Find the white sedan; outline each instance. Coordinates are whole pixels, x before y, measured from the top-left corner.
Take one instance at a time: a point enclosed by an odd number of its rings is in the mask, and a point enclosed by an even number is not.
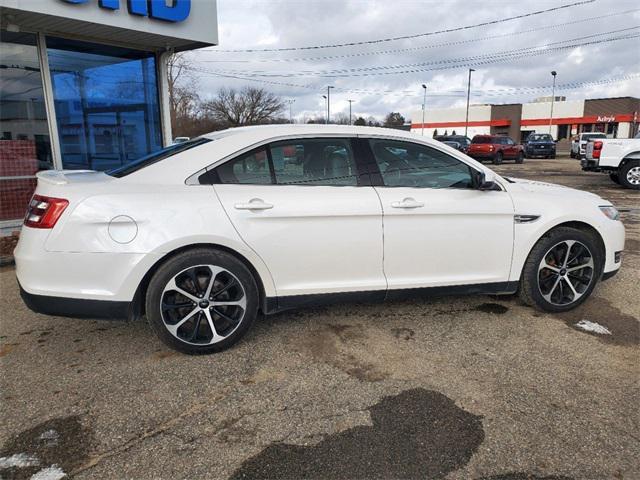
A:
[[[381,300],[429,294],[512,294],[517,292],[526,303],[554,313],[569,310],[584,302],[599,281],[619,271],[625,230],[612,203],[592,194],[550,184],[501,177],[469,157],[437,141],[398,130],[346,126],[286,125],[237,128],[210,134],[170,147],[112,172],[78,171],[47,171],[38,174],[38,186],[29,207],[15,255],[18,277],[24,302],[35,312],[79,317],[136,318],[145,316],[159,337],[171,347],[186,353],[209,353],[231,346],[246,333],[260,310],[266,314],[307,305],[346,300]]]

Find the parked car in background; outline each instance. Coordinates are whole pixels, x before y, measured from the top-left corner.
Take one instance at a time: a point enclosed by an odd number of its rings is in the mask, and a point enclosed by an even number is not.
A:
[[[606,139],[607,137],[604,133],[594,132],[586,132],[578,135],[573,138],[571,146],[570,157],[573,158],[581,159],[585,156],[586,152],[586,148],[587,142],[591,139]]]
[[[479,161],[491,160],[495,164],[500,164],[505,160],[515,160],[516,163],[523,163],[524,157],[524,149],[522,145],[516,143],[509,137],[497,135],[476,135],[472,140],[466,153],[471,157]]]
[[[433,138],[441,142],[446,143],[462,152],[466,152],[471,142],[470,138],[463,135],[440,135]],[[453,143],[457,144],[457,146],[454,146]]]
[[[373,301],[442,293],[511,294],[518,292],[523,302],[549,312],[565,312],[585,302],[600,280],[614,275],[620,268],[625,232],[614,205],[594,194],[550,184],[501,177],[474,160],[431,139],[394,129],[329,125],[280,125],[239,128],[216,132],[165,149],[110,172],[84,171],[39,171],[36,192],[31,200],[15,253],[16,273],[24,302],[36,312],[54,315],[118,318],[146,318],[160,339],[174,349],[191,354],[216,352],[232,345],[248,331],[259,312],[268,314],[309,305],[342,301]],[[302,152],[303,162],[284,161],[295,157]]]
[[[632,139],[593,139],[588,142],[586,148],[586,155],[581,161],[583,171],[591,171],[608,173],[611,179],[615,182],[626,188],[640,190],[640,132]]]
[[[528,136],[524,146],[524,151],[527,158],[539,157],[548,158],[556,158],[556,143],[550,134],[541,134],[533,133]]]

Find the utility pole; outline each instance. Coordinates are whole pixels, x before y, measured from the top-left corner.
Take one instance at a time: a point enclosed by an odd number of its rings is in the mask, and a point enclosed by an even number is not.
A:
[[[355,101],[353,100],[347,100],[349,103],[349,125],[352,125],[352,103]]]
[[[555,71],[551,71],[551,75],[553,76],[553,85],[552,89],[551,106],[550,110],[549,129],[549,134],[551,134],[553,116],[553,112],[555,97],[555,92],[556,78],[557,72]]]
[[[295,103],[295,99],[288,99],[287,102],[289,105],[289,123],[293,123],[292,116],[292,104]]]
[[[472,71],[473,72],[476,70],[469,68],[468,75],[468,80],[467,99],[466,108],[465,129],[465,137],[467,137],[468,127],[469,117],[470,95],[470,88]]]
[[[422,108],[422,129],[421,127],[422,132],[421,133],[423,137],[424,135],[425,113],[426,105],[426,100],[427,86],[426,84],[422,84],[422,88],[424,89],[424,94]]]
[[[326,95],[327,101],[327,115],[326,124],[329,124],[330,120],[330,90],[335,87],[331,86],[327,86],[327,97]]]

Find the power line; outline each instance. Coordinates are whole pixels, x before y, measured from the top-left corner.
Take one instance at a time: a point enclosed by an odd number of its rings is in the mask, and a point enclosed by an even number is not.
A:
[[[470,39],[435,43],[413,47],[394,49],[370,51],[312,57],[280,58],[229,59],[217,60],[197,60],[201,63],[277,63],[310,62],[359,57],[372,56],[403,53],[442,47],[460,45],[501,38],[518,36],[545,30],[554,29],[591,21],[638,12],[640,9],[631,9],[598,16],[585,18],[561,23],[501,34],[492,35]],[[193,51],[197,54],[206,53],[218,53],[222,51],[204,49]]]
[[[416,34],[391,37],[373,40],[340,43],[298,47],[289,47],[258,49],[246,49],[214,50],[218,52],[233,53],[275,52],[290,51],[313,50],[332,48],[336,48],[375,44],[403,40],[412,39],[446,33],[450,33],[492,25],[498,24],[515,20],[534,16],[592,3],[597,0],[585,0],[527,13],[510,17],[493,20],[464,26]]]
[[[620,40],[626,40],[639,37],[640,33],[629,33],[619,36],[579,43],[574,43],[567,45],[561,44],[612,34],[637,30],[640,26],[636,26],[628,28],[584,36],[536,46],[504,51],[494,52],[489,54],[408,64],[361,67],[357,68],[313,71],[281,72],[235,70],[219,71],[220,74],[235,75],[241,75],[250,77],[279,78],[311,77],[315,76],[327,78],[336,78],[399,74],[448,69],[463,66],[471,66],[497,62],[506,59],[516,59],[525,56],[535,56],[555,51],[559,51],[582,46],[595,45]],[[548,48],[553,45],[561,45],[556,47]]]

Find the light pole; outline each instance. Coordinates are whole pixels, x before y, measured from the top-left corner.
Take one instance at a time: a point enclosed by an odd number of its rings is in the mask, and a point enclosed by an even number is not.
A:
[[[293,123],[292,118],[292,104],[295,103],[295,99],[288,99],[287,102],[289,105],[289,122],[292,123]]]
[[[327,95],[322,95],[322,98],[326,100],[324,101],[327,102],[327,113],[328,111],[328,102]],[[328,118],[325,119],[325,124],[329,123],[328,122]]]
[[[470,68],[468,74],[468,80],[467,99],[466,108],[465,129],[465,137],[467,137],[468,126],[469,116],[470,94],[470,87],[472,71],[473,73],[475,70]]]
[[[329,124],[330,118],[330,90],[335,87],[331,86],[327,86],[327,97],[326,95],[327,101],[327,115],[326,124]]]
[[[553,116],[553,112],[555,96],[555,92],[556,78],[557,72],[555,71],[551,71],[551,75],[553,76],[553,84],[552,88],[551,107],[550,111],[549,128],[549,134],[551,134]]]
[[[424,89],[424,94],[422,108],[422,124],[421,133],[423,137],[424,135],[425,113],[426,105],[426,100],[427,86],[426,84],[422,84],[422,88]]]
[[[352,103],[355,101],[353,100],[347,100],[349,103],[349,125],[352,125]]]

